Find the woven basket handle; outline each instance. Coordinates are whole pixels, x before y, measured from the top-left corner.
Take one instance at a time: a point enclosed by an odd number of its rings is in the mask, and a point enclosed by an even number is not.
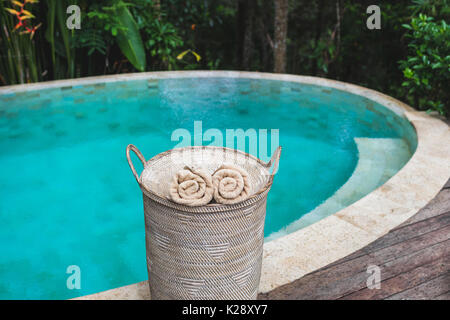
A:
[[[281,146],[278,146],[278,147],[273,154],[272,157],[269,162],[268,161],[265,165],[270,171],[270,169],[272,166],[273,165],[272,173],[271,174],[268,181],[267,186],[269,186],[272,184],[274,176],[277,172],[282,149]]]
[[[140,185],[140,181],[139,176],[136,171],[134,167],[133,163],[130,156],[130,150],[134,152],[138,157],[141,161],[145,168],[146,161],[144,157],[140,151],[139,152],[138,148],[131,144],[129,144],[126,149],[126,154],[129,166],[135,178],[139,185]]]

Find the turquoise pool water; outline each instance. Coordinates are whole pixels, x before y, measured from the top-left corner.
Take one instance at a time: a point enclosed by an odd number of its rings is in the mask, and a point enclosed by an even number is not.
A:
[[[179,141],[171,141],[172,132],[179,128],[188,129],[194,135],[194,121],[202,121],[203,133],[210,128],[218,129],[226,136],[225,129],[279,129],[279,142],[283,149],[280,167],[268,200],[265,235],[269,236],[317,208],[336,193],[352,176],[359,159],[355,138],[383,138],[402,141],[408,146],[377,184],[381,184],[405,164],[415,149],[415,133],[409,122],[389,110],[365,98],[329,88],[278,81],[224,78],[143,80],[57,88],[0,95],[0,299],[65,299],[97,292],[147,279],[144,237],[144,222],[141,193],[127,165],[124,151],[128,143],[136,144],[147,158],[174,147]],[[66,268],[75,264],[81,269],[81,289],[69,290],[66,285]],[[359,199],[360,195],[346,198],[346,205]],[[271,150],[258,150],[265,161]],[[338,208],[333,206],[326,214],[333,214]],[[365,187],[362,180],[356,188]]]

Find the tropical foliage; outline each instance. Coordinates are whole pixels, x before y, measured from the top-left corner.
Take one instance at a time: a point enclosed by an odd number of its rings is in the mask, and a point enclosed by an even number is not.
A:
[[[405,24],[404,27],[409,31],[407,36],[410,40],[409,46],[409,54],[406,60],[401,61],[400,63],[405,79],[402,85],[408,89],[408,93],[414,98],[415,104],[423,109],[433,109],[439,111],[442,115],[450,111],[445,109],[445,102],[448,103],[450,99],[450,29],[448,24],[443,20],[436,23],[433,18],[420,13],[419,16],[412,18],[411,24]]]
[[[418,0],[378,1],[381,11],[381,30],[369,30],[366,26],[368,1],[336,0],[207,0],[39,0],[0,0],[0,85],[22,83],[116,73],[163,70],[219,69],[273,72],[278,69],[290,73],[325,77],[367,86],[406,101],[415,107],[426,110],[436,110],[449,116],[449,29],[450,5],[448,0]],[[67,29],[66,22],[69,15],[66,10],[70,4],[81,7],[81,29]]]

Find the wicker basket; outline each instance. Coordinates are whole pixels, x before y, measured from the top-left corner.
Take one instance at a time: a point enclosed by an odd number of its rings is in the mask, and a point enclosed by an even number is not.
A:
[[[271,187],[274,175],[277,171],[281,148],[277,149],[268,164],[244,152],[222,147],[191,147],[175,149],[162,153],[147,161],[135,146],[129,145],[126,150],[129,165],[143,193],[146,233],[147,266],[151,295],[152,299],[256,299],[260,279],[263,247],[265,214],[267,195]],[[169,184],[174,174],[186,165],[201,166],[211,173],[224,162],[237,164],[248,172],[250,181],[255,192],[245,201],[231,205],[227,205],[214,203],[198,207],[191,207],[174,203],[168,199]],[[139,177],[130,159],[130,151],[134,151],[145,167]],[[269,170],[273,165],[272,174]]]

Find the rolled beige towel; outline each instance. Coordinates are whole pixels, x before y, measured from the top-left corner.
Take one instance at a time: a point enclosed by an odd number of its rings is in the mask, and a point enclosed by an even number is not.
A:
[[[216,170],[212,177],[214,189],[214,198],[216,202],[223,204],[234,204],[246,200],[250,196],[251,188],[247,172],[238,166],[230,164],[224,164]]]
[[[189,167],[185,167],[176,174],[171,184],[169,192],[170,195],[170,199],[179,204],[190,206],[200,206],[208,204],[212,200],[214,191],[211,175],[200,169],[194,169]]]

